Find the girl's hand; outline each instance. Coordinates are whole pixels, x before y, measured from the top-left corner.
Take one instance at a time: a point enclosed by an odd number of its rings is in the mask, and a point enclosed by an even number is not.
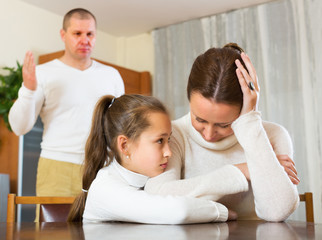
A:
[[[238,216],[238,214],[236,212],[229,209],[228,210],[228,217],[227,221],[232,221],[237,220]]]
[[[300,180],[297,175],[297,171],[295,167],[295,163],[292,160],[288,155],[277,155],[277,158],[280,163],[284,168],[285,171],[288,175],[293,184],[298,185],[300,181]]]
[[[33,55],[31,51],[28,51],[25,56],[22,72],[23,76],[23,80],[24,86],[30,90],[36,90],[37,88],[37,83],[35,71],[35,66],[34,59]]]
[[[246,70],[238,59],[235,62],[235,63],[237,67],[236,72],[243,94],[243,104],[242,109],[240,115],[246,114],[247,113],[253,110],[257,110],[257,108],[259,97],[259,93],[260,89],[259,87],[257,75],[254,67],[251,62],[249,58],[246,54],[242,52],[241,55],[242,59],[246,66],[247,70]]]

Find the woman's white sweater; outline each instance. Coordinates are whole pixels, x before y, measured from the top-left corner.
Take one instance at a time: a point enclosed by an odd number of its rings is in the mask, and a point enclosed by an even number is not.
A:
[[[202,137],[194,128],[191,123],[190,113],[173,122],[173,134],[171,140],[172,155],[166,172],[148,181],[145,188],[146,192],[164,195],[169,194],[196,197],[221,202],[229,209],[236,211],[240,219],[253,219],[260,218],[270,221],[283,221],[297,208],[299,201],[297,188],[291,181],[276,157],[277,154],[286,154],[293,159],[293,151],[290,136],[282,126],[272,123],[262,121],[260,113],[253,111],[238,118],[232,125],[234,134],[218,142],[213,143],[205,141]],[[247,162],[251,180],[249,184],[244,175],[234,164]]]

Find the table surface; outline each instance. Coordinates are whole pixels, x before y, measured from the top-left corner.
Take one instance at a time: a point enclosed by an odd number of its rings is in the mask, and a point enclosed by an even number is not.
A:
[[[146,240],[145,239],[153,240],[170,239],[180,240],[227,239],[281,239],[285,240],[308,239],[322,239],[322,224],[291,221],[276,223],[260,221],[232,221],[224,223],[215,223],[182,225],[156,225],[124,223],[35,223],[31,222],[13,223],[0,222],[0,239],[44,239],[48,240],[55,239],[84,239],[88,240],[107,239]]]

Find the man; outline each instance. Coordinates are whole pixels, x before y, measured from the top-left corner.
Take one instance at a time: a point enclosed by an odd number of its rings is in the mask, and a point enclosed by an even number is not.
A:
[[[64,16],[63,27],[60,33],[62,39],[65,44],[65,53],[61,58],[35,67],[33,56],[31,52],[27,52],[23,67],[23,84],[19,92],[19,97],[9,112],[9,122],[14,132],[18,135],[22,135],[31,130],[39,114],[44,125],[40,156],[38,165],[36,191],[37,196],[76,196],[82,189],[82,177],[81,168],[84,157],[85,144],[91,125],[92,112],[97,101],[101,96],[108,94],[118,97],[124,93],[124,85],[121,77],[117,70],[99,63],[91,59],[91,55],[96,39],[96,20],[93,14],[84,9],[77,8],[70,11]]]

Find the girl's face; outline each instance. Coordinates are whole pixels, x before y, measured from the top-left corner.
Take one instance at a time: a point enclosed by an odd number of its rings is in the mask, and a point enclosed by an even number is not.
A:
[[[139,137],[135,142],[130,142],[128,151],[129,153],[129,159],[126,159],[126,168],[132,171],[149,177],[153,177],[163,173],[168,164],[168,160],[172,153],[169,147],[169,141],[171,133],[171,123],[169,118],[167,114],[162,113],[158,112],[148,114],[148,120],[150,125]]]
[[[217,142],[233,134],[233,131],[231,127],[232,122],[237,119],[240,113],[240,108],[239,106],[220,103],[216,103],[215,101],[208,99],[204,97],[198,92],[193,92],[190,97],[190,101],[191,121],[193,126],[201,135],[206,141],[211,142]]]

